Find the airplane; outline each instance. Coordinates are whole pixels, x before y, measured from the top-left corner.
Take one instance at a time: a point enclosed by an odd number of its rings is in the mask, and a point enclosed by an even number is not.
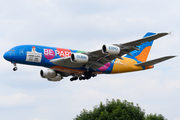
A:
[[[70,49],[59,48],[55,47],[51,47],[36,45],[21,45],[14,47],[5,53],[3,57],[8,61],[10,61],[14,66],[13,70],[16,71],[17,69],[16,63],[24,64],[28,65],[41,66],[47,68],[40,70],[40,76],[50,81],[60,81],[65,77],[72,76],[69,81],[82,80],[87,80],[100,74],[112,74],[130,72],[151,69],[155,66],[154,65],[161,62],[172,58],[177,56],[167,56],[152,60],[146,61],[152,45],[154,40],[167,35],[170,33],[159,33],[147,32],[143,38],[129,42],[121,44],[114,44],[110,45],[104,44],[101,49],[89,52]]]

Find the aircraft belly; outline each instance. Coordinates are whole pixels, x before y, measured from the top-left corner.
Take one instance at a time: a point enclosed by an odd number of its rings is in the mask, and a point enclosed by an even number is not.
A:
[[[111,73],[114,74],[112,73],[117,73],[130,72],[135,71],[142,70],[144,69],[140,66],[136,66],[133,64],[137,64],[137,61],[134,60],[129,58],[123,57],[123,60],[117,58],[114,63],[114,65]]]
[[[78,74],[82,74],[87,71],[83,70],[81,70],[69,68],[60,66],[54,66],[52,67],[51,68],[51,69],[62,72],[69,73]]]

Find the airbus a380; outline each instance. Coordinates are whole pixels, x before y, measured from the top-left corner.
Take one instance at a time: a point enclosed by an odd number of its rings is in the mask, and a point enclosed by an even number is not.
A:
[[[40,70],[40,74],[42,78],[46,78],[50,81],[60,81],[65,77],[72,76],[71,81],[78,80],[76,79],[82,80],[89,79],[98,75],[99,74],[111,74],[128,72],[144,70],[153,68],[153,64],[154,65],[158,63],[170,59],[176,56],[167,56],[152,60],[146,61],[152,45],[153,41],[168,34],[169,33],[161,33],[155,34],[157,33],[148,32],[143,38],[133,41],[121,44],[102,45],[102,49],[97,50],[89,52],[82,51],[69,49],[60,48],[43,46],[37,45],[22,45],[14,47],[5,53],[3,57],[8,61],[14,64],[15,67],[13,69],[15,72],[17,69],[16,63],[29,65],[42,66],[48,68],[44,70]]]

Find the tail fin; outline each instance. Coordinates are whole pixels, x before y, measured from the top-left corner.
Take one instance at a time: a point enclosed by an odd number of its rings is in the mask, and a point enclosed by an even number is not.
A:
[[[133,56],[134,57],[139,61],[144,62],[146,61],[148,56],[151,49],[151,47],[153,43],[153,41],[149,41],[151,42],[146,42],[136,47],[140,48],[139,49],[139,51],[137,50],[132,51],[131,53]],[[148,34],[147,32],[143,38],[146,37],[148,37],[156,34],[157,33],[148,32]]]

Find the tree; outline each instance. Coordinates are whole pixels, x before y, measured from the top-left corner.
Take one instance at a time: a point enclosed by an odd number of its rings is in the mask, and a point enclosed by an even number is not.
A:
[[[83,111],[79,114],[81,115],[77,115],[75,119],[74,117],[74,120],[167,120],[165,117],[160,114],[158,115],[156,114],[152,115],[154,114],[145,115],[145,114],[144,110],[140,110],[142,109],[138,106],[138,103],[135,107],[133,103],[134,102],[128,102],[125,100],[121,102],[118,98],[115,102],[114,98],[112,101],[106,100],[106,104],[103,104],[101,101],[99,106],[96,105],[93,110],[92,112],[90,109],[90,111],[83,109]]]
[[[160,114],[159,115],[155,114],[154,115],[152,114],[148,115],[145,117],[145,120],[166,120],[168,119],[164,119],[166,118]]]
[[[88,111],[84,109],[83,110],[80,114],[79,116],[78,114],[74,120],[145,120],[145,113],[138,105],[138,103],[135,107],[132,102],[123,101],[121,102],[118,98],[115,102],[114,98],[112,101],[106,100],[106,104],[104,105],[101,101],[99,106],[95,106],[93,110],[94,111]]]

